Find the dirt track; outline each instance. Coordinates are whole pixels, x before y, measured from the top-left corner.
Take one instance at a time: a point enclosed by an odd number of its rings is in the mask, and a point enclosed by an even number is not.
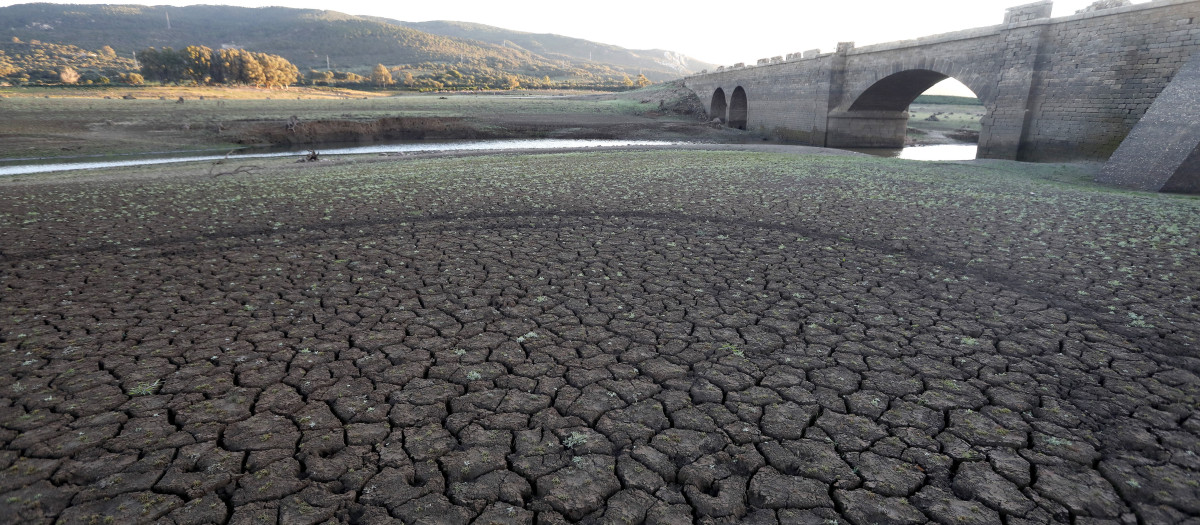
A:
[[[417,159],[299,165],[267,161],[252,173],[209,178],[207,164],[164,177],[157,167],[83,181],[38,179],[0,185],[0,465],[0,515],[13,522],[116,523],[285,522],[553,523],[567,521],[618,523],[1180,523],[1200,517],[1200,421],[1195,417],[1200,389],[1198,200],[1106,192],[1012,176],[1009,163],[959,165],[759,153],[646,151]],[[1043,178],[1065,178],[1054,168],[1025,166]]]

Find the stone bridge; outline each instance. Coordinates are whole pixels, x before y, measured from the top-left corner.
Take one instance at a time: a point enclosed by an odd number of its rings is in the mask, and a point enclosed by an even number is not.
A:
[[[760,60],[756,66],[735,65],[685,78],[685,84],[706,103],[710,117],[719,118],[732,127],[757,130],[785,141],[831,147],[901,147],[904,142],[909,104],[926,89],[951,76],[972,89],[987,110],[982,121],[977,157],[1028,161],[1107,160],[1194,54],[1200,60],[1200,0],[1162,0],[1050,19],[1051,1],[1043,1],[1008,9],[1000,25],[858,48],[852,43],[841,43],[833,54],[816,50]],[[1170,135],[1185,144],[1183,156],[1196,157],[1200,126]],[[1200,120],[1200,107],[1155,109],[1169,115],[1181,111]],[[1158,184],[1128,184],[1155,190],[1170,186],[1174,171]],[[1200,86],[1173,86],[1189,93],[1183,99],[1194,100]]]

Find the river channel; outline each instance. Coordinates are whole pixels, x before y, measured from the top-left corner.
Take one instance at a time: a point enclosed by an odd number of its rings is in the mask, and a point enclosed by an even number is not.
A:
[[[976,159],[977,145],[972,143],[963,144],[945,144],[912,146],[901,148],[846,148],[852,151],[866,153],[875,156],[925,161],[948,161],[969,160]]]
[[[317,148],[321,156],[365,154],[398,154],[454,151],[537,150],[639,146],[668,146],[685,144],[685,142],[670,141],[592,139],[515,139],[503,140],[392,143],[357,146],[329,146]],[[246,149],[218,155],[215,151],[191,152],[167,152],[147,154],[93,157],[0,160],[0,176],[79,170],[217,160],[226,158],[241,159],[297,156],[308,150],[295,149],[279,150]],[[975,144],[950,145],[917,146],[900,149],[858,149],[854,151],[885,157],[895,157],[913,160],[967,160],[975,158]]]

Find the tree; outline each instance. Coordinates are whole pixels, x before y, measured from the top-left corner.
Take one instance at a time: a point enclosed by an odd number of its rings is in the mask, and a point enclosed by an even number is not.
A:
[[[520,86],[519,79],[515,76],[510,74],[508,75],[504,75],[503,80],[502,89],[511,90],[519,88]]]
[[[311,84],[316,85],[330,85],[335,79],[335,74],[331,71],[326,71],[310,70],[307,75],[307,77]]]
[[[237,73],[238,59],[237,50],[222,49],[214,52],[211,67],[211,81],[216,84],[231,84],[237,82]]]
[[[144,76],[154,79],[158,70],[157,61],[158,63],[158,52],[155,48],[151,47],[135,53],[135,58],[140,66],[140,73]]]
[[[262,53],[253,54],[260,64],[263,71],[264,83],[267,88],[277,87],[281,87],[285,88],[296,81],[299,77],[299,70],[292,64],[281,56]]]
[[[260,85],[262,80],[261,67],[248,51],[237,49],[223,49],[218,52],[213,65],[213,82],[225,84],[235,84]]]
[[[634,82],[633,81],[627,74],[623,74],[622,77],[623,77],[621,81],[622,85],[626,87],[630,87],[630,88],[634,86]]]
[[[106,58],[112,58],[116,57],[116,51],[111,47],[105,44],[100,50],[99,54]]]
[[[176,51],[169,47],[165,47],[160,50],[151,47],[138,52],[137,56],[141,64],[141,72],[143,76],[162,82],[177,82],[182,80],[186,66],[183,53]]]
[[[202,46],[188,46],[181,51],[183,64],[183,75],[198,84],[207,82],[212,76],[211,72],[213,64],[213,52],[210,48]]]
[[[401,77],[403,85],[407,87],[411,87],[415,84],[415,80],[411,72],[405,71]]]
[[[645,87],[651,85],[652,83],[645,75],[640,73],[637,78],[635,82],[637,87]]]
[[[372,82],[377,86],[383,87],[393,84],[393,78],[389,70],[381,64],[377,64],[374,69],[370,77]]]
[[[265,71],[262,65],[252,53],[242,51],[239,62],[240,68],[238,74],[238,79],[241,83],[258,87],[266,84],[267,80]]]
[[[149,48],[138,52],[142,75],[164,82],[178,82],[188,79],[198,83],[239,84],[271,87],[286,87],[299,79],[299,69],[281,56],[251,52],[239,49],[224,49],[215,51],[203,46],[189,46],[179,52],[166,47],[160,50]]]
[[[58,71],[58,75],[61,81],[66,84],[73,84],[80,80],[80,74],[74,69],[68,66],[66,66]]]
[[[124,81],[124,82],[130,85],[140,85],[144,84],[144,78],[141,74],[137,73],[129,73],[122,76]]]

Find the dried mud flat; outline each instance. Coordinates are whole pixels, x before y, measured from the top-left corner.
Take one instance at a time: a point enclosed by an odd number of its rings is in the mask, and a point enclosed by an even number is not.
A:
[[[723,151],[616,151],[295,164],[267,161],[251,172],[210,179],[208,166],[134,169],[86,179],[62,176],[0,181],[0,517],[7,522],[116,523],[759,523],[1128,524],[1195,523],[1200,513],[1200,420],[1196,419],[1200,336],[1200,200],[1160,195],[1108,192],[1075,183],[1072,168],[1001,163],[927,164],[881,159]]]

